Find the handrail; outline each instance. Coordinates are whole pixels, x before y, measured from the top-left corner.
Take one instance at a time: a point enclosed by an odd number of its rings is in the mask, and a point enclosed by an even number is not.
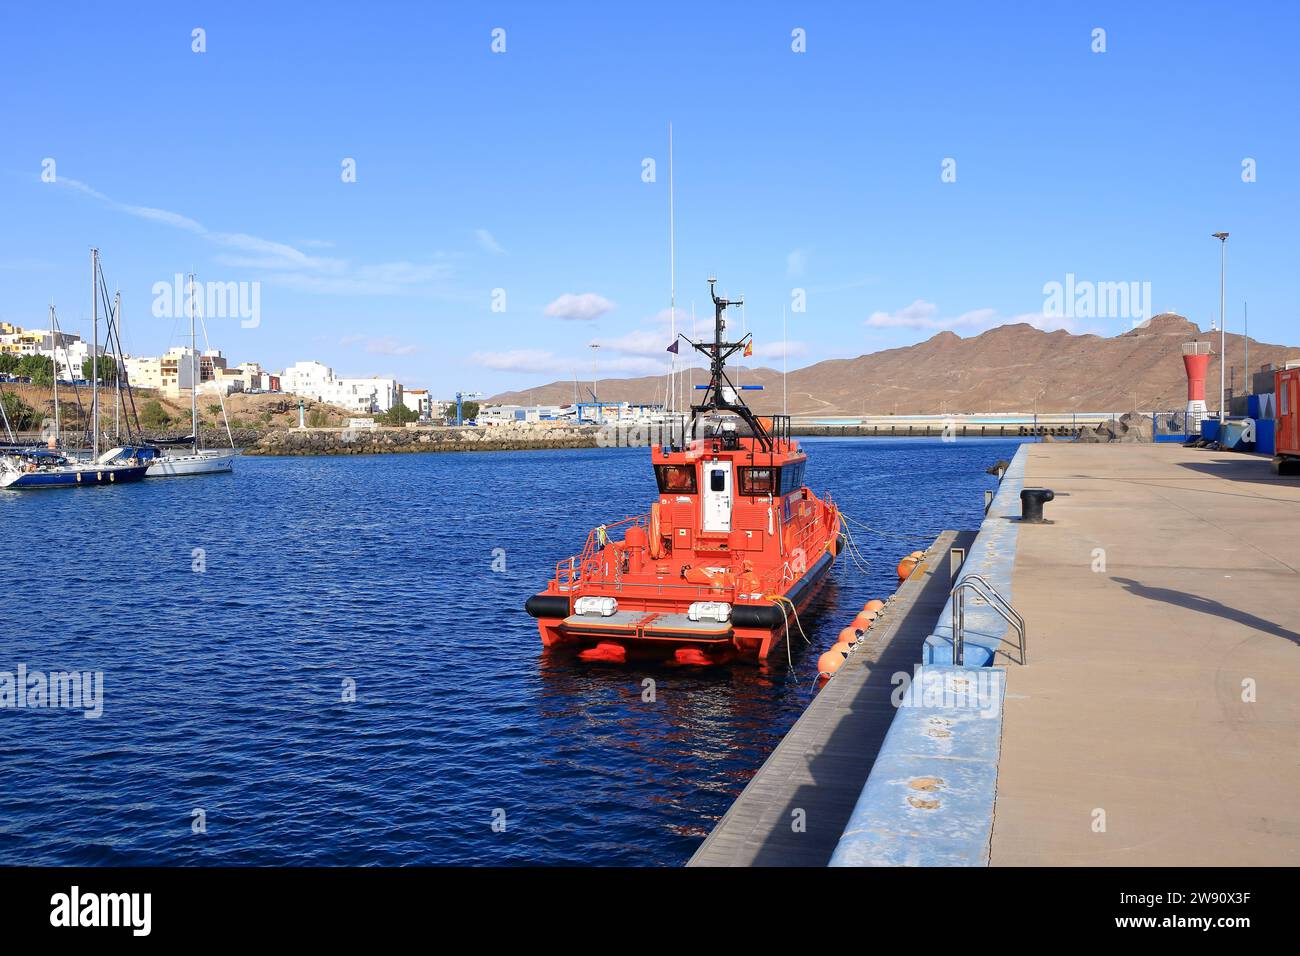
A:
[[[952,605],[953,656],[956,666],[964,666],[964,593],[968,590],[973,591],[984,599],[1018,634],[1019,664],[1023,666],[1027,663],[1027,630],[1024,618],[997,589],[978,573],[969,573],[956,583],[950,593]]]

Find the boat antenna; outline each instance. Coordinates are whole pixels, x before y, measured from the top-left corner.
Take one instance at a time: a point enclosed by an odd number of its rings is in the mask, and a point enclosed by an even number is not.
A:
[[[783,415],[788,415],[788,391],[787,387],[788,369],[788,344],[787,321],[787,308],[783,303],[783,384]]]
[[[668,126],[669,140],[668,148],[669,166],[670,271],[670,316],[672,341],[676,342],[677,335],[675,317],[675,212],[672,122]],[[677,355],[674,350],[670,362],[668,411],[672,412],[676,403],[676,371]]]
[[[772,440],[767,430],[739,397],[739,391],[726,374],[726,359],[746,347],[751,339],[747,332],[738,341],[729,342],[724,339],[725,325],[724,311],[730,306],[743,306],[743,296],[736,301],[718,297],[715,289],[716,277],[709,277],[710,292],[715,308],[714,340],[711,344],[689,343],[698,351],[708,356],[710,361],[710,380],[701,403],[692,406],[692,426],[701,414],[712,411],[731,411],[744,420],[764,451],[772,450]]]

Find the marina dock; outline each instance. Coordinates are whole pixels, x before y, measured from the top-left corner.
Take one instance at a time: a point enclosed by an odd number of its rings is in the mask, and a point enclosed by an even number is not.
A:
[[[1255,865],[1300,863],[1300,697],[1300,480],[1275,477],[1264,457],[1153,444],[1046,444],[1021,446],[977,534],[945,532],[930,550],[927,569],[901,585],[876,649],[859,648],[819,694],[692,858],[691,865],[1130,865]],[[954,666],[948,551],[954,546],[968,549],[956,581],[978,573],[1024,615],[1026,665],[1015,632],[980,597],[967,597],[963,666]],[[971,687],[969,699],[910,697],[894,708],[890,675],[922,661],[917,686]],[[1053,489],[1043,525],[1020,522],[1020,491],[1027,486]],[[795,808],[807,814],[806,833],[790,827]]]
[[[821,690],[689,862],[689,866],[825,866],[834,851],[895,713],[890,700],[896,673],[911,673],[933,622],[946,602],[949,588],[948,554],[952,547],[969,547],[974,533],[946,531],[938,537],[929,550],[944,559],[921,566],[899,587],[885,614],[835,676]]]

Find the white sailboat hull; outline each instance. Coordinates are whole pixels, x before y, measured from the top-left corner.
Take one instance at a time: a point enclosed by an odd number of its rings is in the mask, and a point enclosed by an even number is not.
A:
[[[205,451],[197,453],[165,455],[157,459],[148,467],[147,477],[172,477],[232,472],[233,462],[239,452],[232,450],[226,451]]]

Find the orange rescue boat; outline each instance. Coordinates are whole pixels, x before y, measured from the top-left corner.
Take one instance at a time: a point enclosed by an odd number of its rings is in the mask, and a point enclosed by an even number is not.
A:
[[[839,511],[829,498],[819,499],[804,482],[808,457],[791,437],[789,416],[756,417],[739,397],[741,391],[726,376],[726,359],[751,343],[748,335],[736,342],[724,341],[724,309],[740,303],[717,297],[709,280],[716,313],[714,341],[689,344],[710,358],[711,378],[702,400],[668,439],[650,448],[659,494],[648,513],[595,528],[581,553],[557,563],[555,578],[526,602],[545,646],[572,645],[587,659],[620,662],[631,654],[663,656],[690,665],[723,663],[736,658],[764,660],[777,648],[815,593],[842,548]]]

